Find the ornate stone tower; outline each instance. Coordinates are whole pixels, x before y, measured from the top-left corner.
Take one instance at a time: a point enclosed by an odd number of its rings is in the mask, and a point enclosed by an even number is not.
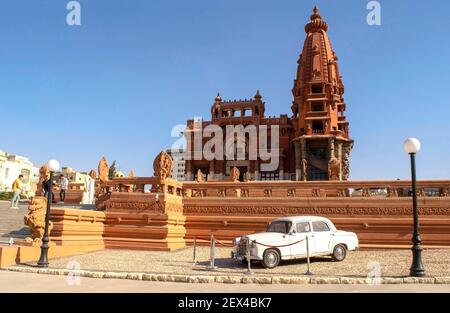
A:
[[[328,26],[319,14],[318,7],[314,7],[313,14],[310,18],[310,22],[305,25],[306,38],[298,63],[297,75],[292,92],[294,99],[292,107],[295,135],[293,141],[295,152],[295,167],[297,180],[347,180],[349,176],[349,158],[353,143],[349,136],[348,123],[344,114],[346,108],[343,97],[344,91],[344,86],[339,72],[338,59],[332,48],[327,32]]]

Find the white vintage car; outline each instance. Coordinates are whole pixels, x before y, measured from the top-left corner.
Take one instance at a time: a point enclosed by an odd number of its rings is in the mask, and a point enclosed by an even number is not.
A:
[[[313,216],[298,216],[296,217],[285,217],[274,220],[268,227],[266,232],[247,235],[237,238],[233,242],[233,250],[231,254],[232,258],[239,259],[245,263],[247,259],[247,244],[249,244],[251,260],[258,260],[267,268],[273,268],[277,266],[281,260],[285,260],[303,258],[307,258],[307,252],[306,237],[308,236],[309,256],[325,256],[330,255],[336,261],[341,261],[345,259],[348,250],[356,250],[359,245],[358,237],[355,233],[337,230],[333,223],[328,218]]]

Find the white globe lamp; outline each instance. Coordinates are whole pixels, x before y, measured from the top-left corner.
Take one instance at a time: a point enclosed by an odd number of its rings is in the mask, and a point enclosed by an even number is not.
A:
[[[52,160],[54,159],[50,160],[49,160],[46,165],[50,172],[54,172],[58,171],[60,167],[60,163],[56,160]]]
[[[406,153],[410,154],[414,154],[420,151],[421,147],[421,145],[420,141],[416,138],[410,138],[406,139],[403,145],[403,148]]]

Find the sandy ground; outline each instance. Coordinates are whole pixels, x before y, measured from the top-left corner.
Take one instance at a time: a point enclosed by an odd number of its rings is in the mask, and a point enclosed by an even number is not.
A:
[[[217,248],[215,264],[217,268],[212,271],[208,269],[210,252],[209,247],[197,247],[197,263],[193,263],[193,248],[190,247],[173,252],[160,252],[121,250],[107,250],[50,260],[50,268],[73,268],[73,261],[78,262],[81,270],[160,273],[170,274],[241,275],[247,271],[247,265],[237,260],[230,259],[230,248]],[[342,262],[333,262],[330,257],[316,258],[312,259],[311,270],[315,275],[357,277],[366,277],[370,275],[396,277],[408,276],[412,258],[411,250],[384,250],[366,251],[348,252],[347,258]],[[446,250],[423,250],[423,262],[428,276],[450,276],[450,249]],[[255,275],[300,275],[305,273],[307,268],[305,260],[284,261],[275,269],[265,269],[258,263],[252,263],[252,269]]]

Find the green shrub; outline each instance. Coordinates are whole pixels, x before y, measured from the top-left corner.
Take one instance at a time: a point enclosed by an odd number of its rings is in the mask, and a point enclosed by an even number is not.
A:
[[[0,192],[0,200],[12,200],[13,194],[13,192]],[[26,195],[22,194],[20,195],[20,199],[27,199]]]

